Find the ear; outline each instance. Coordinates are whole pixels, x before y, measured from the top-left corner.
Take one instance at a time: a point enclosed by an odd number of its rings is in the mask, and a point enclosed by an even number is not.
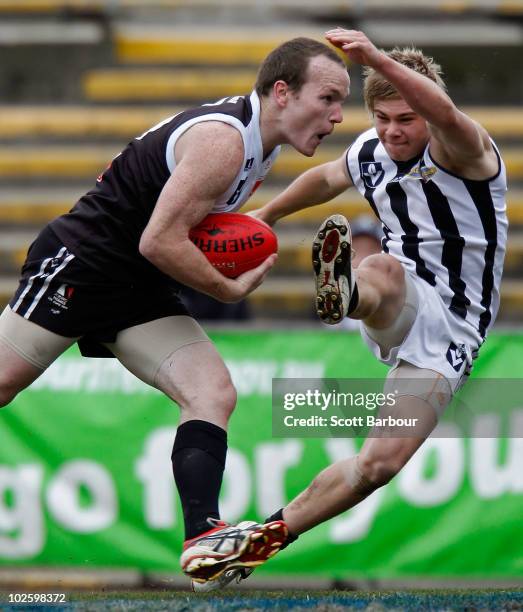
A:
[[[290,91],[287,83],[283,80],[279,80],[274,83],[273,88],[273,92],[274,98],[278,107],[283,108],[287,106]]]

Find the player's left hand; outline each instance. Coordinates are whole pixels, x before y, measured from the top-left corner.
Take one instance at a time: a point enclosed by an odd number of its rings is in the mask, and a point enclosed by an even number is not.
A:
[[[268,226],[270,227],[275,224],[273,220],[271,223],[271,221],[268,217],[263,207],[261,208],[255,209],[248,212],[246,214],[264,223]]]
[[[350,60],[361,65],[367,65],[377,69],[385,56],[379,51],[363,32],[352,30],[347,30],[338,27],[326,32],[325,36],[329,42],[338,48],[342,49]]]

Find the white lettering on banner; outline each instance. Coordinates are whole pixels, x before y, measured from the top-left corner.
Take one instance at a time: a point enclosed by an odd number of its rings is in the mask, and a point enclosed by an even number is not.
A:
[[[0,466],[0,556],[7,559],[22,559],[36,556],[43,550],[45,539],[43,513],[40,501],[40,494],[43,477],[43,468],[37,464],[27,464],[14,467]],[[12,503],[7,503],[8,495]]]
[[[481,438],[482,434],[492,436],[495,432],[500,432],[500,416],[495,414],[482,415],[476,419],[474,430],[474,437],[471,441],[471,463],[470,474],[473,487],[481,499],[492,499],[508,493],[523,493],[523,410],[517,410],[512,415],[510,425],[510,434],[518,437],[511,437],[507,442],[506,456],[502,465],[500,465],[500,439],[494,438]]]
[[[272,379],[278,375],[278,362],[274,361],[249,361],[225,361],[230,372],[233,383],[237,390],[239,396],[256,395],[270,395],[272,391]]]
[[[47,389],[55,391],[116,392],[122,392],[126,394],[144,393],[160,393],[137,378],[127,370],[115,359],[107,359],[101,358],[85,359],[79,357],[58,359],[30,386],[29,390],[36,390]]]
[[[57,392],[83,391],[88,393],[101,392],[120,392],[126,395],[148,393],[157,394],[161,392],[142,382],[127,370],[115,359],[71,357],[61,357],[56,361],[29,387],[29,391],[50,390]],[[258,395],[272,395],[272,378],[321,378],[324,374],[324,365],[320,362],[292,361],[228,360],[226,364],[230,371],[233,382],[237,389],[239,396]]]
[[[135,474],[144,487],[143,504],[145,523],[153,529],[165,529],[170,528],[176,523],[175,487],[172,472],[171,456],[173,444],[177,429],[173,427],[163,427],[155,430],[149,434],[144,443],[144,453],[135,463]]]
[[[252,494],[252,483],[250,466],[245,456],[240,451],[230,448],[228,450],[222,486],[219,503],[220,512],[223,519],[228,522],[235,523],[245,514],[249,506]]]
[[[281,364],[282,366],[281,371],[277,376],[281,378],[294,378],[317,379],[322,379],[325,374],[325,364],[321,362],[288,361],[287,361]]]
[[[353,508],[334,519],[329,524],[329,529],[330,537],[333,542],[340,543],[352,542],[362,540],[370,533],[374,519],[378,511],[384,494],[387,487],[382,487],[373,493],[365,500]],[[330,460],[333,463],[338,461],[345,460],[358,453],[354,439],[330,439],[325,441],[325,447]]]
[[[459,437],[460,431],[454,424],[438,424],[436,435],[448,437],[432,437],[426,440],[397,476],[397,484],[400,494],[412,505],[420,507],[430,507],[447,502],[454,497],[462,485],[465,471],[465,454],[463,442]],[[436,459],[436,468],[434,475],[426,476],[427,463],[432,459]]]
[[[523,409],[514,412],[510,425],[510,434],[521,436],[499,440],[491,438],[472,439],[466,443],[455,425],[441,424],[437,435],[446,437],[430,437],[390,485],[378,490],[362,503],[331,521],[329,525],[329,541],[338,543],[362,540],[370,534],[376,517],[392,486],[407,503],[420,507],[431,507],[450,502],[461,490],[466,474],[470,475],[471,488],[478,498],[493,499],[509,494],[523,495]],[[119,506],[113,479],[104,466],[90,460],[78,459],[63,463],[49,479],[47,487],[43,489],[44,467],[38,463],[22,464],[13,467],[0,465],[0,557],[6,559],[29,559],[43,553],[47,537],[42,498],[46,503],[51,519],[73,533],[93,533],[110,527],[118,520]],[[260,442],[244,453],[235,448],[229,449],[220,504],[224,519],[234,522],[246,515],[254,501],[259,517],[265,517],[288,502],[286,497],[289,472],[294,468],[306,468],[306,444],[303,440],[288,439],[275,442]],[[160,427],[150,432],[145,439],[142,455],[135,462],[135,474],[143,488],[143,504],[144,522],[151,529],[170,529],[177,524],[178,501],[171,469],[170,456],[176,427]],[[326,454],[325,466],[357,454],[356,442],[351,439],[327,439],[323,442]],[[479,417],[475,425],[474,433],[493,432],[499,424],[491,415]],[[88,492],[88,504],[82,503],[81,494],[83,488]],[[254,465],[249,465],[252,454]]]
[[[261,443],[255,449],[256,475],[256,495],[257,511],[260,516],[265,517],[271,514],[288,503],[285,492],[285,477],[288,469],[297,465],[302,458],[304,446],[303,442],[298,440],[286,440],[275,443]]]
[[[107,470],[99,464],[88,460],[76,460],[65,463],[60,469],[51,482],[47,491],[47,503],[50,511],[56,520],[72,532],[81,533],[92,533],[110,527],[117,518],[118,512],[118,502],[114,485],[111,477]],[[80,490],[82,486],[86,488],[91,498],[90,503],[86,506],[82,505],[80,499]]]

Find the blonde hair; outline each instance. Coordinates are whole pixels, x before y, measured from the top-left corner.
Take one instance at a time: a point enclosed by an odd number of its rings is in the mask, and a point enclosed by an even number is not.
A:
[[[433,58],[425,56],[422,51],[413,47],[408,47],[401,49],[397,47],[390,51],[383,51],[386,55],[401,64],[429,78],[445,91],[446,86],[441,76],[442,72],[441,66],[434,62]],[[369,112],[373,113],[374,109],[374,102],[377,98],[381,99],[396,98],[400,97],[396,89],[379,73],[371,67],[364,67],[364,83],[363,92],[365,104]]]

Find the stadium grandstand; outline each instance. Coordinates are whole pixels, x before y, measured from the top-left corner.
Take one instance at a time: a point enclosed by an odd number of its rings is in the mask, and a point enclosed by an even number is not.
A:
[[[133,137],[181,108],[252,89],[258,62],[278,43],[297,34],[319,38],[326,24],[339,23],[363,30],[382,47],[417,43],[444,65],[451,95],[487,128],[502,149],[508,168],[510,184],[508,207],[511,226],[500,316],[501,321],[516,320],[523,306],[523,281],[518,273],[523,257],[523,117],[521,106],[521,47],[523,39],[523,2],[511,1],[435,1],[421,3],[375,1],[347,2],[243,1],[117,0],[103,1],[61,0],[0,0],[0,47],[4,60],[0,69],[1,92],[0,138],[5,145],[0,153],[0,209],[2,264],[0,271],[0,302],[4,305],[16,284],[18,269],[32,238],[45,221],[69,209],[105,165]],[[349,218],[366,210],[365,202],[351,193],[328,205],[295,215],[281,225],[281,258],[271,278],[250,298],[256,317],[310,318],[312,291],[308,259],[309,238],[325,214],[343,210]],[[261,205],[303,170],[338,156],[369,121],[361,105],[359,69],[351,70],[353,88],[344,121],[312,160],[285,150],[266,184],[249,207]],[[296,6],[301,17],[296,24]]]

